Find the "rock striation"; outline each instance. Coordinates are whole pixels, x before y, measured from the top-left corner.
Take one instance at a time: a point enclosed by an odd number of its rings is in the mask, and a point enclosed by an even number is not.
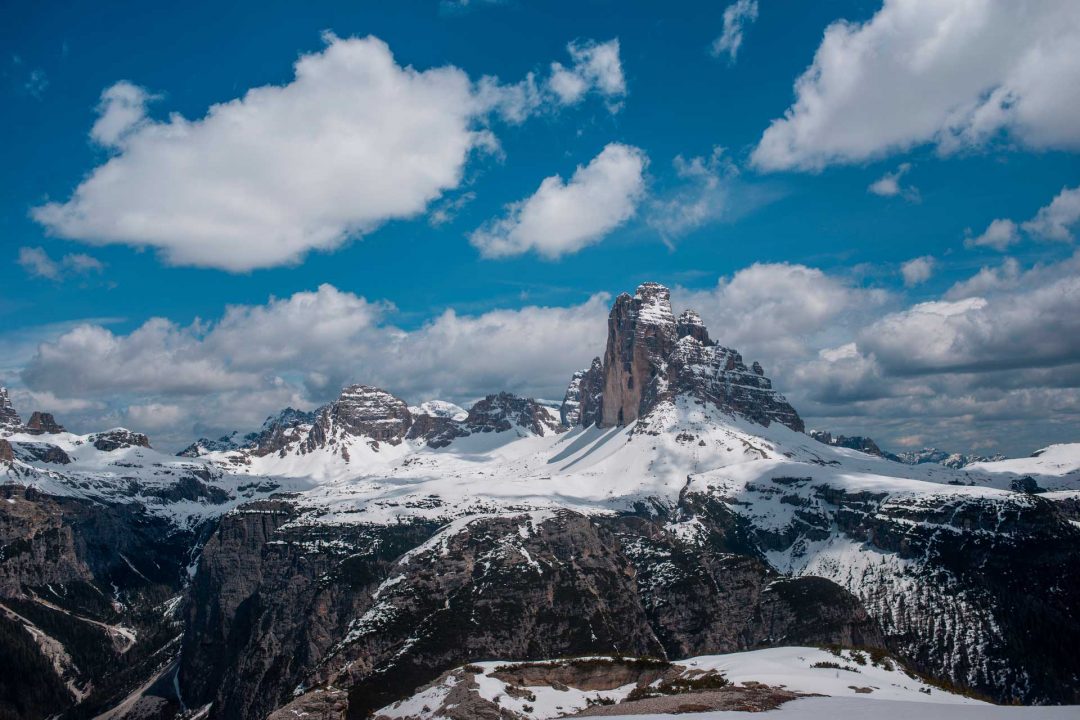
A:
[[[643,283],[633,296],[624,293],[617,298],[609,315],[607,340],[603,361],[595,360],[589,369],[575,374],[568,387],[560,413],[564,424],[609,427],[625,425],[647,415],[659,405],[680,396],[689,397],[765,426],[775,421],[801,432],[805,424],[792,406],[774,388],[758,362],[748,367],[739,353],[712,340],[700,316],[692,310],[685,311],[676,319],[672,311],[669,290],[661,284]]]

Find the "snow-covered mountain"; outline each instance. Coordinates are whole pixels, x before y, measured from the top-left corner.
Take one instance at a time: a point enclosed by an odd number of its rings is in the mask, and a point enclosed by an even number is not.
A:
[[[1031,458],[948,467],[935,463],[906,464],[804,435],[804,422],[756,364],[714,341],[695,312],[673,313],[667,288],[650,282],[613,303],[603,355],[571,379],[561,409],[504,393],[490,395],[466,410],[436,400],[413,407],[383,389],[352,384],[335,401],[311,412],[287,409],[247,436],[198,441],[175,458],[154,452],[145,437],[120,429],[91,436],[27,428],[1,395],[0,532],[4,621],[31,634],[24,651],[40,655],[60,685],[43,685],[41,707],[52,710],[77,698],[85,709],[127,708],[120,717],[171,717],[184,709],[204,708],[209,717],[263,717],[276,710],[338,718],[385,709],[453,668],[481,659],[523,660],[582,655],[651,656],[671,660],[775,646],[832,644],[871,647],[938,681],[1004,701],[1073,702],[1080,700],[1080,669],[1072,649],[1080,639],[1080,556],[1080,444],[1054,446]],[[130,628],[139,639],[125,651],[122,671],[105,663],[105,639],[91,660],[78,662],[67,648],[95,645],[68,627],[75,616],[86,623]],[[107,508],[108,528],[87,529],[96,508]]]

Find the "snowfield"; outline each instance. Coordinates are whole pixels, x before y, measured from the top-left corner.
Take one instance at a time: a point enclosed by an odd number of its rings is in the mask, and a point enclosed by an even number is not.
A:
[[[16,462],[0,471],[0,478],[54,494],[112,501],[139,500],[153,513],[173,517],[178,525],[187,525],[272,493],[293,493],[302,515],[297,524],[386,524],[412,519],[449,521],[467,515],[562,507],[588,514],[622,512],[655,502],[673,505],[683,491],[707,491],[739,503],[738,508],[761,527],[781,528],[791,523],[795,506],[781,502],[782,494],[759,492],[772,477],[799,478],[807,488],[825,486],[849,492],[871,491],[932,505],[953,497],[1027,503],[1026,496],[1009,488],[1018,477],[1032,477],[1042,490],[1080,492],[1080,443],[1052,446],[1034,457],[975,464],[958,471],[934,464],[906,465],[853,450],[825,445],[777,423],[764,427],[681,398],[622,428],[576,427],[566,432],[536,435],[521,427],[458,438],[444,448],[430,448],[422,440],[380,444],[362,436],[341,437],[336,445],[303,452],[294,449],[259,457],[236,451],[212,452],[198,458],[179,458],[141,447],[127,447],[109,452],[98,451],[87,434],[9,435],[18,452]],[[17,448],[44,443],[59,446],[72,460],[71,464],[42,463]],[[215,497],[177,497],[168,490],[187,477],[222,491]],[[434,401],[424,404],[433,413],[456,413],[456,406]]]
[[[674,662],[687,678],[708,671],[719,672],[734,685],[750,685],[757,683],[802,694],[824,695],[830,698],[869,698],[868,709],[897,703],[920,717],[935,717],[936,705],[950,711],[967,706],[989,711],[992,705],[937,689],[910,675],[892,661],[876,664],[863,653],[847,650],[834,652],[808,647],[781,647],[732,654],[695,657]],[[512,668],[516,663],[493,662],[470,664],[477,687],[471,692],[520,716],[536,720],[547,720],[577,713],[602,699],[622,703],[635,687],[634,683],[607,690],[588,690],[539,684],[526,685],[527,693],[494,675],[498,669]],[[442,716],[440,708],[453,688],[468,681],[467,677],[453,671],[444,679],[406,699],[376,711],[375,716],[403,720],[407,718],[434,720]],[[689,717],[746,717],[747,712],[694,714]],[[627,715],[634,718],[651,717],[647,715]],[[652,717],[676,717],[668,714]]]

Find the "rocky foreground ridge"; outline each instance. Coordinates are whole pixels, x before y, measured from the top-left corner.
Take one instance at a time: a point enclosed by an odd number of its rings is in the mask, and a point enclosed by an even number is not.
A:
[[[198,441],[175,458],[156,452],[146,436],[123,429],[88,435],[68,433],[52,419],[25,424],[0,392],[0,716],[154,718],[368,717],[412,696],[415,690],[477,660],[523,661],[587,655],[649,656],[664,664],[695,656],[792,645],[863,647],[945,684],[1003,701],[1080,702],[1077,605],[1080,600],[1080,446],[1054,446],[1035,458],[977,463],[958,470],[931,463],[908,465],[805,435],[798,413],[773,389],[761,366],[714,342],[696,313],[673,314],[667,289],[649,282],[613,303],[603,355],[572,378],[560,409],[504,393],[487,396],[466,411],[439,401],[414,407],[380,388],[354,384],[316,411],[284,410],[250,435]]]

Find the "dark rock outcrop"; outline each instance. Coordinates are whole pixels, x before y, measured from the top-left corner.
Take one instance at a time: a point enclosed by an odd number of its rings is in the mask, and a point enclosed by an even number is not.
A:
[[[810,430],[808,434],[814,439],[824,444],[833,446],[856,450],[870,454],[880,456],[885,456],[880,447],[869,437],[857,436],[832,435],[832,433],[825,431]]]
[[[194,534],[180,531],[163,519],[144,515],[137,506],[96,504],[82,499],[51,497],[31,489],[0,485],[0,678],[0,716],[34,718],[55,716],[92,717],[107,709],[160,670],[178,650],[175,640],[180,628],[171,610],[177,603]],[[173,702],[172,714],[181,709]]]
[[[107,452],[130,447],[139,447],[150,448],[149,438],[144,434],[131,431],[124,428],[116,428],[111,430],[91,435],[89,439],[96,449]]]
[[[676,328],[678,338],[688,337],[692,337],[697,340],[703,345],[707,346],[713,344],[709,337],[708,332],[700,315],[692,310],[686,310],[678,317]]]
[[[677,340],[676,326],[670,303],[670,291],[658,283],[644,283],[634,296],[623,294],[617,297],[609,315],[607,343],[603,362],[604,378],[601,425],[608,427],[630,423],[650,410],[656,401],[654,379],[665,375],[665,361],[673,349]]]
[[[593,359],[590,367],[586,370],[576,372],[570,382],[560,409],[560,418],[563,425],[569,427],[581,425],[588,427],[599,423],[601,418],[604,378],[602,361],[598,357]]]
[[[64,428],[56,422],[52,414],[38,411],[34,411],[31,416],[30,420],[26,423],[26,431],[31,434],[37,435],[46,434],[56,434],[65,432]]]

